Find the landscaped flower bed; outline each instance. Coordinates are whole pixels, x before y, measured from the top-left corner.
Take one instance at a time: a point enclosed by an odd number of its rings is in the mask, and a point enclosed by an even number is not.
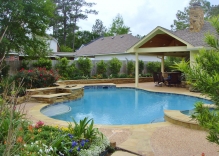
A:
[[[0,133],[1,131],[0,140],[0,155],[7,155],[8,152],[10,155],[23,156],[60,156],[93,156],[98,155],[102,152],[106,150],[109,145],[109,141],[98,129],[93,127],[94,122],[91,119],[85,118],[78,123],[74,122],[73,126],[70,122],[68,127],[63,127],[44,125],[44,122],[40,121],[33,125],[27,120],[22,117],[23,116],[20,112],[16,112],[14,108],[7,109],[5,106],[1,113],[0,124]]]

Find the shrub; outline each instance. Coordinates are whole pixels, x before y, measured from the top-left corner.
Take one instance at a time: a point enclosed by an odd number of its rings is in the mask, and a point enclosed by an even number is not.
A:
[[[106,75],[107,68],[107,64],[102,60],[101,61],[97,63],[97,72],[98,76],[99,74]]]
[[[20,69],[29,69],[29,61],[25,60],[22,60],[20,67]]]
[[[34,68],[35,67],[42,68],[46,68],[48,70],[52,69],[52,61],[49,59],[44,58],[40,58],[37,62],[33,63]]]
[[[139,74],[142,74],[142,72],[144,69],[144,62],[141,60],[139,60]]]
[[[78,68],[81,72],[83,75],[84,76],[90,76],[91,69],[92,67],[92,63],[90,59],[86,57],[80,57],[77,62],[78,66]]]
[[[23,69],[18,72],[14,77],[14,79],[17,85],[17,87],[19,82],[23,82],[23,87],[26,88],[37,88],[53,86],[56,81],[58,80],[59,76],[55,70],[47,70],[44,68],[35,68],[32,70],[27,70]]]
[[[120,73],[119,78],[127,78],[129,76],[126,74],[121,74]]]
[[[0,72],[1,79],[3,76],[4,78],[8,76],[10,68],[10,65],[7,65],[5,61],[3,61],[2,66],[3,66]]]
[[[69,63],[70,61],[65,57],[63,58],[58,58],[58,62],[55,66],[56,69],[61,77],[61,79],[73,79],[73,78],[77,76],[75,75],[81,75],[78,69],[76,68],[74,63],[73,62],[70,66]]]
[[[69,65],[66,71],[68,72],[68,75],[69,79],[76,79],[74,78],[78,77],[78,79],[82,78],[83,75],[81,71],[76,67],[75,63],[71,63],[73,64]]]
[[[159,62],[148,62],[146,65],[147,73],[160,72],[161,70],[161,63]]]
[[[63,52],[73,52],[73,49],[67,46],[61,45],[60,47],[60,51]]]
[[[127,66],[127,74],[130,75],[134,75],[135,69],[135,67],[134,62],[130,61],[128,61]]]
[[[120,61],[116,58],[112,58],[109,62],[109,68],[112,75],[112,77],[118,77],[118,73],[119,73],[122,66],[122,62]]]

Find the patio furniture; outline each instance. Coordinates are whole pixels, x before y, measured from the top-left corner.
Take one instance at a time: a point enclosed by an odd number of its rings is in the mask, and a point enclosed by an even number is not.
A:
[[[155,72],[154,74],[153,72],[153,77],[155,85],[156,86],[162,86],[162,85],[164,81],[162,74],[162,72]]]
[[[168,86],[180,86],[181,82],[181,73],[179,72],[172,72],[168,73],[169,75],[169,79],[165,80],[168,82]]]

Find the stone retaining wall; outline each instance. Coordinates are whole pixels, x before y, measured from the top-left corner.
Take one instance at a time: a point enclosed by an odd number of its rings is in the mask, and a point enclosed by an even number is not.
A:
[[[84,89],[82,87],[76,88],[57,88],[53,87],[55,88],[48,88],[30,89],[28,91],[28,96],[35,95],[48,95],[48,96],[53,94],[57,94],[57,97],[53,96],[49,97],[35,97],[30,98],[30,101],[40,102],[52,104],[51,103],[61,102],[70,100],[74,100],[83,97],[84,93]],[[71,93],[67,95],[60,95],[59,97],[59,93]]]
[[[59,81],[56,83],[65,85],[78,84],[88,84],[103,83],[111,83],[118,84],[131,83],[135,83],[135,79],[133,78],[116,78],[112,79],[92,79],[76,80],[71,80]],[[153,82],[153,78],[151,77],[141,77],[143,78],[139,78],[139,83],[144,82]]]

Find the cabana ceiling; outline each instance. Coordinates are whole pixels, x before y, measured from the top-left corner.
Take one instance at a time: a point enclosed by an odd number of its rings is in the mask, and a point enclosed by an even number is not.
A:
[[[148,41],[138,48],[158,47],[166,47],[181,46],[185,46],[187,45],[179,41],[171,36],[167,34],[157,34]]]

